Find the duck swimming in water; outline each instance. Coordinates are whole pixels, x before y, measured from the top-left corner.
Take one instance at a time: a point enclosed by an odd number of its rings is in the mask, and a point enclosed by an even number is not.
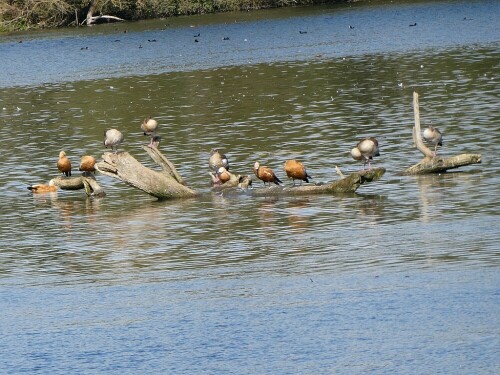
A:
[[[66,176],[71,176],[71,163],[69,159],[64,151],[59,152],[59,158],[57,164],[58,170]]]
[[[309,182],[309,178],[312,178],[307,172],[303,163],[296,160],[287,160],[284,165],[284,170],[286,174],[289,179],[291,178],[293,182],[293,185],[295,185],[295,180],[305,181],[307,183]]]
[[[52,178],[49,183],[48,185],[44,184],[37,184],[27,187],[28,190],[35,194],[48,193],[57,192],[58,188],[55,184],[54,180]]]
[[[264,186],[265,185],[267,181],[271,187],[271,183],[275,183],[276,185],[280,185],[282,182],[275,174],[272,169],[266,166],[260,166],[259,162],[255,162],[254,167],[254,172],[257,177],[258,178],[264,182]]]
[[[442,133],[436,128],[430,125],[430,126],[423,131],[423,138],[428,142],[434,144],[434,158],[437,154],[437,146],[442,146]]]
[[[106,131],[105,130],[104,136],[105,134],[104,146],[107,147],[105,148],[110,147],[112,151],[114,150],[115,155],[117,152],[117,147],[123,142],[124,138],[123,134],[119,131],[116,129],[110,129]]]

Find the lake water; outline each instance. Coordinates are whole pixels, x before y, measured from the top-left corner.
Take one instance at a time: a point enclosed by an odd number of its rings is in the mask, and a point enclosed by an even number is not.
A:
[[[332,374],[399,373],[491,374],[500,372],[499,180],[497,159],[500,154],[499,68],[500,58],[500,3],[493,1],[466,2],[381,2],[210,15],[0,36],[0,190],[0,333],[0,373]],[[149,167],[156,168],[140,146],[148,142],[139,129],[143,118],[151,114],[160,123],[161,149],[176,166],[190,187],[204,194],[194,199],[161,202],[112,178],[96,176],[108,195],[104,199],[87,198],[83,191],[60,191],[56,194],[32,195],[25,187],[45,182],[58,175],[56,164],[59,150],[65,150],[75,167],[83,154],[103,155],[103,130],[114,126],[126,134],[123,148]],[[315,183],[336,180],[335,165],[347,174],[363,167],[348,154],[357,141],[367,136],[378,137],[381,155],[373,163],[388,170],[381,180],[360,187],[356,194],[272,198],[230,197],[210,193],[208,166],[209,149],[217,146],[229,156],[232,171],[249,175],[256,160],[273,168],[284,181],[283,162],[290,157],[304,161]],[[398,174],[422,158],[411,142],[413,90],[419,92],[422,126],[433,124],[445,134],[440,154],[481,153],[483,162],[444,174],[415,177]],[[264,188],[254,178],[254,189]]]

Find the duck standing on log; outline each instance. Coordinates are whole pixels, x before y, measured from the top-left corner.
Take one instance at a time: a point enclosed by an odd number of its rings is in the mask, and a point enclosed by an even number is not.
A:
[[[231,174],[229,173],[225,167],[221,167],[217,170],[216,174],[218,177],[221,183],[223,184],[226,182],[230,181],[231,177]]]
[[[86,156],[81,157],[80,165],[79,167],[79,171],[83,172],[83,176],[84,175],[95,172],[95,168],[96,160],[93,156],[89,155],[84,155]]]
[[[275,174],[271,168],[264,166],[260,166],[259,162],[255,162],[254,167],[254,172],[257,177],[258,178],[264,182],[264,186],[265,185],[267,181],[271,187],[271,183],[275,183],[276,185],[280,185],[282,182]]]
[[[116,129],[110,129],[106,131],[105,130],[104,136],[105,134],[104,146],[107,147],[105,148],[110,147],[112,151],[114,150],[115,155],[117,152],[117,147],[123,142],[124,138],[123,134],[119,131]]]
[[[351,151],[351,155],[353,159],[363,161],[363,169],[365,169],[366,163],[367,161],[370,169],[371,169],[371,163],[370,163],[374,156],[380,156],[378,143],[377,139],[373,137],[368,138],[364,139],[357,144]]]
[[[209,165],[210,169],[216,172],[217,172],[220,167],[224,167],[228,172],[229,170],[229,162],[227,157],[225,154],[221,154],[218,149],[215,148],[211,150],[211,155],[209,159]]]
[[[284,165],[284,170],[288,178],[292,180],[294,186],[295,184],[295,179],[300,180],[302,185],[302,181],[309,182],[309,178],[312,178],[307,172],[303,163],[296,160],[287,160]]]
[[[69,159],[66,155],[65,151],[61,151],[59,154],[59,158],[57,164],[58,170],[66,176],[71,176],[71,163]]]
[[[158,122],[149,116],[149,117],[145,118],[142,124],[141,125],[141,129],[143,132],[145,136],[150,136],[151,138],[150,142],[148,146],[148,147],[153,148],[154,148],[154,139],[156,135],[156,132],[158,128]]]
[[[442,133],[436,128],[431,125],[429,125],[423,132],[423,138],[428,142],[434,144],[434,158],[437,154],[437,146],[442,146]]]

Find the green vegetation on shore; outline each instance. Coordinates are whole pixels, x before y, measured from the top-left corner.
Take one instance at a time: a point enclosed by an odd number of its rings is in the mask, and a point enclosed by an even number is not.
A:
[[[135,20],[157,18],[185,15],[270,8],[278,7],[311,5],[323,3],[346,2],[350,0],[140,0],[136,1],[128,0],[0,0],[0,32],[41,28],[69,26],[75,26],[85,20],[91,6],[94,15],[112,15],[128,20]]]

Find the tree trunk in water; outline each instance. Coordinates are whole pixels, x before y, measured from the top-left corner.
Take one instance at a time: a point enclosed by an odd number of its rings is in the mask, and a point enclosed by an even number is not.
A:
[[[235,194],[243,189],[252,196],[260,197],[267,196],[291,196],[321,194],[331,194],[354,193],[361,185],[378,180],[385,174],[385,168],[374,168],[374,169],[355,172],[334,182],[324,184],[312,185],[279,186],[277,185],[255,189],[247,189],[252,181],[248,176],[244,176],[231,180],[224,184],[213,188],[213,192],[220,192],[225,195],[231,194]],[[234,189],[237,187],[241,189]]]
[[[424,155],[424,159],[418,163],[404,170],[401,174],[406,175],[415,175],[446,172],[448,170],[472,164],[481,163],[481,154],[463,154],[456,156],[446,158],[435,156],[433,152],[424,144],[421,133],[419,109],[418,93],[414,92],[413,95],[413,101],[415,120],[415,125],[413,128],[413,139],[417,149]]]
[[[60,176],[53,179],[54,183],[58,187],[63,190],[74,190],[85,189],[86,194],[89,196],[104,197],[105,193],[101,186],[97,182],[93,174],[89,173],[83,173],[82,176],[72,177],[64,177]]]
[[[184,185],[182,179],[177,172],[175,168],[161,153],[158,149],[145,146],[143,147],[158,165],[162,166],[162,171],[155,171],[144,166],[127,152],[123,151],[116,153],[108,152],[103,155],[103,161],[96,163],[96,169],[102,174],[116,178],[159,199],[187,198],[196,196],[197,193]]]

